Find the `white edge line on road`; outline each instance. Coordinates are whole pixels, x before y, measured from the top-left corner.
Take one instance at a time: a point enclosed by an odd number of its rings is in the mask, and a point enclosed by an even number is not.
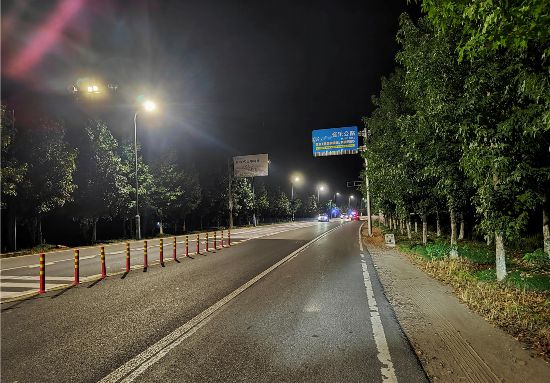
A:
[[[343,226],[338,225],[313,239],[302,246],[244,284],[169,334],[109,374],[99,381],[99,383],[112,383],[121,381],[125,383],[129,383],[133,381],[146,370],[151,366],[157,362],[172,349],[180,344],[187,338],[200,328],[206,324],[209,317],[222,307],[265,276],[283,264],[294,258],[313,243],[324,237],[333,231]]]
[[[367,295],[367,300],[374,338],[377,349],[377,355],[378,359],[382,365],[381,372],[383,382],[397,382],[397,380],[383,326],[381,320],[373,289],[372,284],[363,252],[363,248],[361,231],[364,223],[359,227],[359,246],[361,253],[361,262],[365,287]]]

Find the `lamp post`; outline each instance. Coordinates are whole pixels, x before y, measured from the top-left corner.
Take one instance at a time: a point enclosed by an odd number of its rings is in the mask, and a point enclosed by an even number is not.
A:
[[[292,178],[291,176],[291,201],[292,207],[291,205],[292,211],[292,220],[293,222],[295,218],[294,215],[294,192],[293,185],[294,187],[294,182],[299,182],[300,180],[301,179],[297,176],[293,176]]]
[[[351,207],[351,200],[355,198],[354,197],[353,195],[350,195],[348,199],[348,209],[352,208]]]
[[[137,110],[134,115],[134,143],[135,165],[135,171],[136,193],[136,239],[139,240],[141,239],[140,218],[139,212],[138,189],[139,185],[138,180],[138,166],[137,143],[137,117],[139,112]],[[142,105],[144,109],[148,112],[153,112],[156,108],[156,104],[150,100],[146,100]]]
[[[317,187],[317,201],[320,205],[320,191],[324,191],[324,185],[321,185]]]

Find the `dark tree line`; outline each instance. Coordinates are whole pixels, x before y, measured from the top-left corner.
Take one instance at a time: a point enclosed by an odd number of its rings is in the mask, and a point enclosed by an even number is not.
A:
[[[378,208],[386,213],[392,222],[410,232],[411,212],[420,217],[423,224],[423,243],[427,242],[427,218],[435,216],[439,235],[441,211],[450,216],[451,257],[457,257],[457,239],[464,234],[465,217],[471,214],[476,233],[495,243],[498,280],[506,277],[505,250],[508,242],[525,236],[529,218],[539,213],[541,247],[550,257],[550,72],[549,60],[550,22],[544,0],[531,0],[517,4],[509,1],[498,6],[493,2],[424,0],[421,4],[426,16],[414,23],[406,14],[401,16],[397,39],[401,46],[396,58],[397,67],[391,75],[383,79],[380,94],[372,98],[376,110],[363,120],[369,132],[367,155],[373,196]]]
[[[100,239],[129,238],[135,236],[136,192],[134,142],[118,141],[105,122],[99,119],[87,118],[80,127],[71,123],[72,136],[67,138],[67,128],[61,119],[45,118],[38,119],[29,127],[18,129],[9,110],[3,105],[1,111],[2,155],[2,252],[15,249],[16,230],[18,230],[18,248],[43,244],[46,240],[43,229],[50,222],[58,237],[69,243],[94,243]],[[167,232],[180,234],[193,229],[228,226],[229,202],[228,174],[226,169],[201,181],[197,169],[187,160],[181,160],[175,151],[170,151],[150,162],[143,160],[138,146],[138,197],[143,235],[163,234]],[[233,179],[232,196],[234,221],[240,225],[250,224],[254,212],[259,221],[287,220],[294,213],[299,217],[313,216],[317,211],[316,200],[309,196],[304,204],[299,198],[292,203],[286,194],[278,188],[269,187],[260,177],[254,181],[254,195],[251,179]]]

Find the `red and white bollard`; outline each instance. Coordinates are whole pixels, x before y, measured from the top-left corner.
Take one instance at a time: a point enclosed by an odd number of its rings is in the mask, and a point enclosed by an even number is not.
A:
[[[185,242],[185,256],[188,257],[189,257],[189,237],[190,236],[186,235]]]
[[[130,271],[130,265],[131,267],[130,260],[130,244],[128,243],[126,243],[126,272],[129,273]]]
[[[164,268],[164,264],[163,247],[163,241],[162,237],[159,241],[159,252],[160,263]]]
[[[79,249],[75,249],[74,252],[74,277],[73,286],[78,285],[79,283]]]
[[[177,259],[177,238],[175,237],[173,237],[173,260],[176,261]]]
[[[45,293],[45,254],[41,252],[40,257],[40,262],[39,260],[40,268],[40,272],[39,270],[40,275],[39,284],[39,288],[38,293],[41,294]]]
[[[106,270],[105,255],[105,251],[104,246],[101,246],[100,251],[101,269],[101,277],[102,279],[106,277]]]
[[[147,245],[147,240],[144,240],[143,251],[144,249],[144,271],[147,271],[148,263]]]

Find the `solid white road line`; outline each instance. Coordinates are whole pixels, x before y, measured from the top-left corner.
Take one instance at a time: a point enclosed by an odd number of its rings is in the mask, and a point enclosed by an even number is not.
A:
[[[359,227],[359,246],[361,253],[361,261],[365,286],[367,295],[367,299],[374,338],[378,353],[377,354],[378,359],[382,365],[381,372],[383,382],[397,382],[394,368],[381,319],[374,293],[363,250],[361,231],[364,223]]]
[[[206,324],[210,316],[222,307],[265,276],[283,264],[294,258],[313,243],[324,237],[333,231],[343,226],[339,225],[318,236],[293,252],[241,286],[172,332],[118,368],[102,379],[98,383],[108,383],[121,382],[128,383],[132,382],[140,375],[151,366],[157,362],[171,350],[176,347],[200,328]]]

